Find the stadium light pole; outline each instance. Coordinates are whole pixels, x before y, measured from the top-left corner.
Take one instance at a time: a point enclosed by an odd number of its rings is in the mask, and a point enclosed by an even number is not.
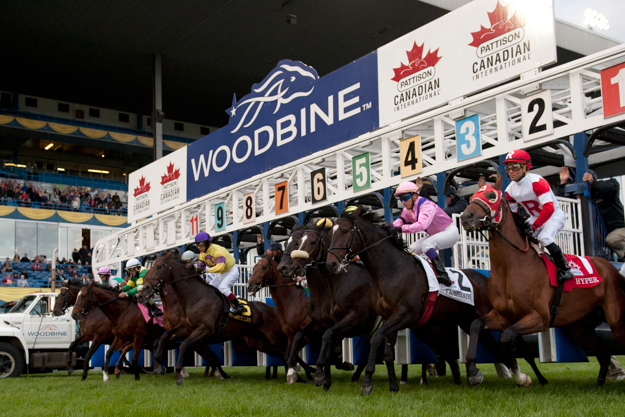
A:
[[[154,59],[153,95],[153,102],[152,121],[154,145],[153,152],[153,158],[155,161],[161,158],[163,155],[162,123],[164,118],[164,114],[162,110],[162,83],[161,60],[161,54],[155,54]]]

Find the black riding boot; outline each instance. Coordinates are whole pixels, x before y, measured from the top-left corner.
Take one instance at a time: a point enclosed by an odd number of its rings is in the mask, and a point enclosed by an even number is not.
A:
[[[431,259],[431,261],[438,275],[437,280],[442,284],[447,286],[451,286],[452,282],[448,275],[443,262],[439,255]]]
[[[231,302],[232,306],[231,311],[233,314],[241,314],[245,312],[246,311],[244,306],[239,302],[238,298],[235,297]]]
[[[574,276],[570,269],[568,265],[565,257],[561,250],[556,243],[552,243],[546,247],[553,259],[557,270],[557,278],[558,282],[560,282],[573,278]]]
[[[163,316],[163,313],[155,304],[149,303],[148,302],[147,306],[150,316],[155,318],[158,317]]]

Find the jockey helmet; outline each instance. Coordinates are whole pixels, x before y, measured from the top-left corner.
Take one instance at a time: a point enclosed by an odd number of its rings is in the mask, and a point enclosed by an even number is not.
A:
[[[278,242],[272,242],[270,245],[270,250],[276,250],[282,251],[282,245]]]
[[[137,267],[141,268],[141,264],[138,259],[134,258],[130,258],[126,263],[125,269],[128,270]]]
[[[204,243],[207,249],[210,246],[211,238],[209,234],[205,232],[199,232],[195,237],[195,243],[197,244]]]
[[[194,260],[196,258],[196,254],[192,251],[190,250],[188,250],[184,252],[181,259],[184,261]]]
[[[400,184],[399,185],[396,190],[394,195],[396,196],[405,195],[403,194],[419,193],[419,191],[415,183],[407,181]]]
[[[531,170],[531,159],[529,153],[523,150],[514,150],[506,155],[506,157],[502,164],[506,165],[512,163],[526,164],[527,170]]]
[[[102,267],[100,267],[97,273],[99,275],[108,275],[108,276],[112,275],[112,273],[110,269],[108,267],[104,266]]]

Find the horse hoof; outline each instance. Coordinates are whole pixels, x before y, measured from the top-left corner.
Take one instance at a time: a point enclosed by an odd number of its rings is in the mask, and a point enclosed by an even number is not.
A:
[[[316,386],[320,386],[324,384],[325,380],[326,379],[322,376],[318,377],[319,376],[315,376],[315,384]]]
[[[71,376],[73,372],[73,368],[68,368],[68,375]]]
[[[182,368],[184,369],[181,372],[181,376],[182,374],[183,378],[188,378],[189,376],[188,371],[187,373],[186,369]]]
[[[184,378],[183,377],[179,375],[180,376],[176,376],[175,381],[176,381],[176,385],[179,386],[183,384],[184,380]]]
[[[302,369],[302,366],[298,363],[297,362],[293,368],[295,371],[295,372],[299,373]],[[314,371],[315,370],[311,371],[314,372]]]
[[[352,363],[348,362],[343,362],[342,365],[341,369],[345,371],[352,371],[355,369]]]
[[[298,379],[298,375],[296,371],[292,368],[290,368],[287,373],[286,380],[288,385],[295,383],[297,380]]]
[[[159,374],[161,370],[161,365],[159,364],[157,364],[153,366],[153,373],[155,374]]]
[[[362,385],[361,388],[361,394],[362,396],[369,395],[372,393],[373,389],[373,384],[369,384],[367,385]]]
[[[84,382],[86,380],[86,376],[82,376],[81,378],[81,382]]]
[[[516,381],[518,385],[525,388],[529,388],[531,386],[532,382],[532,381],[529,375],[525,374],[524,373],[525,378],[518,378],[520,379]]]
[[[468,384],[471,386],[476,386],[482,383],[484,378],[482,373],[478,369],[478,373],[476,375],[472,376],[467,376]]]
[[[407,381],[400,381],[400,385],[407,385]]]
[[[399,387],[395,386],[396,387],[389,387],[390,394],[391,393],[393,394],[399,392]]]
[[[135,381],[139,381],[140,380],[140,376],[138,375],[135,376]]]
[[[326,391],[328,391],[329,390],[331,385],[329,383],[328,385],[324,384],[323,386],[323,390]]]

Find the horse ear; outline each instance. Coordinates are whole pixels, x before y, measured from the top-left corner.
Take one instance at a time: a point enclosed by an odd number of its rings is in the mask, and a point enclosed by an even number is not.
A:
[[[503,179],[503,175],[499,174],[498,173],[498,177],[493,187],[498,190],[501,190]]]
[[[94,287],[95,283],[95,281],[93,281],[89,283],[88,288],[90,288],[90,289]]]

